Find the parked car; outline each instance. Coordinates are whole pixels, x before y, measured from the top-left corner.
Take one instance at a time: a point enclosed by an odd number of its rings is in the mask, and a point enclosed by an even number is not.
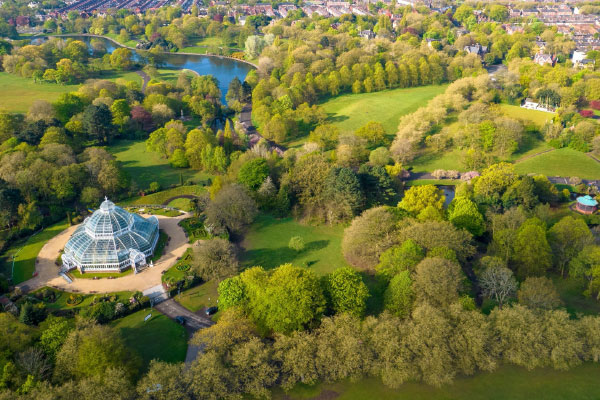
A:
[[[209,307],[205,310],[205,314],[208,316],[210,316],[214,314],[218,311],[218,307],[212,306],[214,307]]]
[[[185,325],[187,321],[187,318],[183,316],[176,316],[175,318],[176,322],[177,322],[182,325]]]

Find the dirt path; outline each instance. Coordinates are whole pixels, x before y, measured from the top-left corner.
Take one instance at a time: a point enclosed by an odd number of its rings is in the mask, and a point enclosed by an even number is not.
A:
[[[149,75],[143,71],[141,70],[137,70],[136,73],[137,74],[141,77],[143,81],[141,89],[142,93],[145,93],[146,89],[148,84],[151,79]]]
[[[514,163],[515,164],[519,163],[537,156],[554,151],[556,150],[553,148],[551,149],[550,149],[533,154],[525,156],[521,158],[516,160]]]
[[[163,256],[156,262],[152,268],[147,268],[138,274],[131,274],[115,279],[75,279],[71,285],[58,275],[59,268],[54,262],[77,226],[70,227],[46,243],[42,248],[36,260],[36,268],[37,276],[16,286],[25,292],[48,286],[72,292],[92,293],[90,292],[103,293],[121,291],[142,291],[151,287],[161,284],[162,272],[171,267],[190,245],[183,229],[178,226],[179,221],[190,216],[186,213],[176,217],[157,216],[160,226],[170,238],[169,244],[165,247]]]

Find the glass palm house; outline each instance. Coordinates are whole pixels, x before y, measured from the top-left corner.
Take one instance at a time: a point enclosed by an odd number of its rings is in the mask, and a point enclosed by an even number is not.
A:
[[[154,215],[146,219],[136,214],[127,211],[105,198],[100,207],[77,228],[65,246],[62,258],[63,270],[70,270],[77,268],[81,273],[90,272],[121,272],[130,267],[137,273],[139,268],[146,265],[146,258],[152,255],[159,237],[159,221]]]

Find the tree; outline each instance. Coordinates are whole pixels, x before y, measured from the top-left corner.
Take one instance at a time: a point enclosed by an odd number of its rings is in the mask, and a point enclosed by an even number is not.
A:
[[[396,199],[396,192],[394,188],[394,183],[387,170],[382,166],[373,166],[368,164],[364,164],[359,168],[358,175],[365,198],[368,207],[391,204]]]
[[[426,208],[431,205],[435,210],[442,211],[445,200],[445,197],[442,190],[433,185],[418,185],[412,187],[406,191],[402,200],[398,205],[399,208],[403,209],[416,216]]]
[[[357,136],[362,137],[367,140],[370,146],[374,146],[385,145],[386,141],[385,131],[382,124],[378,122],[370,121],[365,125],[357,130],[355,133]]]
[[[82,378],[101,377],[109,368],[124,368],[127,374],[134,376],[140,363],[138,357],[129,351],[119,334],[110,326],[90,324],[73,331],[68,335],[63,345],[57,354],[55,375],[58,380],[65,380],[71,378]]]
[[[501,309],[506,301],[515,295],[517,288],[517,283],[513,276],[513,272],[509,269],[503,266],[494,265],[496,266],[490,266],[485,269],[479,278],[479,282],[483,295],[496,301]]]
[[[398,316],[404,318],[410,315],[414,298],[413,283],[410,277],[410,271],[404,270],[395,275],[390,281],[389,285],[386,290],[384,296],[384,301],[385,309]]]
[[[194,247],[193,269],[205,280],[215,280],[220,281],[227,277],[235,275],[238,271],[239,265],[235,252],[235,248],[228,240],[219,238],[208,240],[198,241]]]
[[[519,229],[514,244],[514,253],[512,258],[517,270],[517,275],[523,279],[529,276],[541,276],[552,266],[551,249],[547,241],[545,228],[537,218],[528,219]]]
[[[413,272],[415,266],[426,256],[421,246],[411,239],[408,239],[399,246],[395,246],[382,253],[379,258],[380,262],[375,268],[377,273],[381,274],[390,279],[399,273],[406,271]]]
[[[149,400],[187,399],[190,383],[188,379],[189,375],[185,373],[185,363],[169,363],[156,360],[152,360],[149,365],[147,374],[138,382],[137,389],[138,399]],[[154,388],[158,390],[149,389]]]
[[[347,262],[353,265],[368,269],[374,267],[383,252],[398,242],[397,236],[396,215],[384,207],[377,207],[365,211],[358,217],[354,219],[349,227],[345,229],[342,244],[342,252]]]
[[[105,104],[96,105],[92,104],[86,107],[84,111],[82,120],[84,128],[92,140],[96,140],[101,144],[108,144],[114,133],[114,127],[112,123],[113,118],[109,108]]]
[[[308,141],[319,144],[323,150],[328,150],[332,149],[336,147],[339,135],[339,129],[336,125],[326,124],[320,124],[310,133]]]
[[[562,303],[559,295],[551,280],[545,277],[528,277],[521,285],[517,295],[519,303],[530,308],[550,310],[559,307]]]
[[[256,191],[269,175],[269,166],[264,158],[256,158],[248,161],[241,166],[238,173],[238,182],[242,184],[251,190]]]
[[[365,200],[357,174],[352,169],[341,167],[335,167],[329,170],[329,173],[324,183],[324,189],[323,194],[327,207],[327,219],[332,222],[351,218],[363,210]]]
[[[233,276],[235,277],[228,278],[221,281],[218,286],[219,300],[219,305],[222,310],[225,310],[231,307],[238,306],[242,306],[243,302],[247,300],[244,283],[239,276]]]
[[[131,50],[124,48],[116,48],[110,56],[110,63],[113,68],[120,70],[127,70],[131,69],[133,65],[132,54]]]
[[[578,256],[571,260],[569,267],[569,273],[571,277],[582,279],[587,282],[587,287],[583,295],[590,296],[596,295],[596,299],[600,299],[600,246],[592,245],[587,245]]]
[[[510,186],[518,180],[518,176],[514,171],[514,165],[507,163],[501,163],[492,165],[484,170],[479,178],[476,179],[474,185],[474,194],[477,201],[480,202],[492,205],[498,205],[501,201],[504,194]]]
[[[328,278],[327,293],[331,302],[331,306],[335,313],[341,313],[346,312],[359,317],[363,316],[366,306],[366,301],[369,296],[369,292],[359,273],[350,267],[337,268]]]
[[[275,332],[290,333],[296,330],[308,327],[313,322],[318,321],[325,309],[325,299],[319,281],[314,272],[299,267],[295,267],[290,264],[284,264],[273,271],[260,298],[255,300],[260,306],[252,310],[252,315],[258,320],[263,322],[265,327]]]
[[[304,240],[302,237],[298,236],[293,236],[290,240],[288,244],[288,247],[293,250],[297,252],[300,252],[304,250],[306,245]]]
[[[464,261],[475,253],[475,248],[471,245],[472,235],[468,232],[457,228],[447,221],[427,221],[423,222],[409,221],[409,223],[398,232],[398,239],[403,242],[406,240],[411,239],[422,248],[428,252],[436,248],[446,247],[455,253],[459,261]]]
[[[465,229],[475,236],[481,236],[485,229],[484,220],[475,203],[466,197],[458,197],[454,199],[449,208],[449,213],[448,218],[451,223],[458,228]]]
[[[50,315],[44,322],[39,325],[42,332],[40,338],[40,344],[45,354],[53,360],[55,356],[74,327],[72,322],[66,318],[62,317],[57,317]]]
[[[19,321],[27,325],[36,325],[42,321],[46,316],[46,312],[45,308],[44,303],[38,303],[34,304],[30,302],[25,302],[21,307],[19,318]]]
[[[584,219],[575,218],[571,216],[565,216],[548,231],[548,241],[551,247],[554,257],[555,263],[559,268],[562,276],[564,276],[565,269],[570,261],[580,253],[586,245],[591,244],[594,238]]]
[[[242,229],[253,221],[257,213],[256,202],[249,196],[244,188],[236,184],[223,187],[216,195],[213,201],[211,201],[206,210],[206,227],[210,226],[213,230],[218,231],[228,230],[231,233],[240,233]]]
[[[426,258],[416,266],[413,286],[417,301],[421,303],[426,302],[435,307],[446,307],[458,300],[462,279],[462,271],[459,265],[448,260],[440,258]]]

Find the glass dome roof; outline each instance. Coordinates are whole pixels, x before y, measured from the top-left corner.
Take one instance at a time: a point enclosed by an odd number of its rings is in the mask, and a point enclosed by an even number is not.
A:
[[[130,213],[106,199],[96,211],[77,228],[65,246],[64,253],[67,259],[76,266],[80,268],[94,269],[94,266],[103,266],[103,269],[112,268],[122,269],[130,265],[130,253],[138,251],[147,256],[151,256],[158,238],[158,219],[153,216],[147,219],[136,214]]]

